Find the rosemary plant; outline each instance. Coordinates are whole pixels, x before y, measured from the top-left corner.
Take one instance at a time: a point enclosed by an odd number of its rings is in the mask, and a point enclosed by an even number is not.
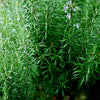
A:
[[[100,24],[99,26],[100,20],[100,0],[7,0],[3,2],[3,6],[0,6],[0,100],[48,100],[53,96],[62,97],[69,94],[74,93],[74,91],[79,90],[86,86],[90,86],[91,84],[95,84],[95,80],[100,80]]]

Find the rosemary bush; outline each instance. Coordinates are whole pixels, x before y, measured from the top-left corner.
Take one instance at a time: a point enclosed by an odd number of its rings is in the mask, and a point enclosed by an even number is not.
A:
[[[87,85],[88,86],[95,83],[96,80],[100,80],[100,24],[99,26],[100,20],[100,0],[74,0],[70,1],[66,0],[11,0],[7,0],[1,8],[0,6],[0,78],[0,90],[1,100],[48,100],[48,95],[52,97],[52,96],[57,95],[57,96],[61,95],[63,96],[81,88]]]

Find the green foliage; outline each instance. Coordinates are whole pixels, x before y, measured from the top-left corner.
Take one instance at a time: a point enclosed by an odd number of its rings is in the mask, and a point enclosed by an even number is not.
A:
[[[99,26],[100,18],[100,0],[72,0],[72,4],[67,0],[8,0],[0,9],[0,78],[0,96],[2,93],[2,99],[5,100],[45,100],[49,99],[49,96],[58,95],[60,92],[63,96],[67,93],[65,92],[70,93],[78,88],[91,84],[95,83],[95,80],[100,80],[100,24]]]

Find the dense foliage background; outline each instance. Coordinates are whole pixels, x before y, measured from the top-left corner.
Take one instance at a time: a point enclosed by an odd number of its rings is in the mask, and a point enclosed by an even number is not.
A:
[[[100,80],[100,24],[99,26],[100,20],[100,0],[74,0],[70,1],[66,0],[5,0],[0,8],[0,96],[0,100],[47,100],[51,100],[54,95],[60,100],[66,95],[71,95],[75,96],[79,95],[80,91],[85,91],[84,93],[90,90],[91,86],[97,82],[97,80]],[[96,99],[100,100],[100,96],[97,95]],[[88,99],[93,100],[90,96]]]

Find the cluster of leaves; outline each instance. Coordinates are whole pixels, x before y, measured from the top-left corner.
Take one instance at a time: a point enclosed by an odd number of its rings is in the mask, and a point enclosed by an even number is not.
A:
[[[47,94],[51,95],[51,96],[60,94],[64,96],[66,93],[70,93],[77,88],[90,83],[95,83],[95,80],[100,80],[100,24],[99,26],[100,18],[100,0],[71,0],[69,1],[63,0],[10,0],[5,2],[4,6],[0,8],[0,78],[0,94],[3,100],[19,100],[17,99],[23,100],[23,99],[27,100],[31,100],[35,99],[38,100],[42,100],[41,95],[43,96]],[[46,95],[43,100],[47,100]],[[40,98],[35,98],[40,96]],[[40,93],[36,92],[40,91]]]
[[[0,9],[0,90],[2,91],[1,95],[3,100],[19,100],[27,99],[25,100],[30,100],[34,97],[32,97],[35,92],[35,90],[34,83],[32,78],[36,76],[37,72],[37,65],[32,62],[36,60],[32,57],[31,53],[34,53],[33,46],[31,45],[31,41],[28,39],[29,37],[26,27],[26,25],[23,18],[24,18],[22,13],[23,11],[22,9],[24,8],[23,3],[21,0],[10,0],[6,2],[5,2],[4,6]]]

